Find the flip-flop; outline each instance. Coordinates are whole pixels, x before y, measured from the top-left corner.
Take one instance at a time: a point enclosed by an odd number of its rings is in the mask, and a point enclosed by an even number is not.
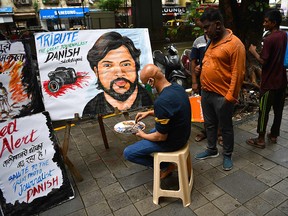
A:
[[[201,133],[199,134],[197,134],[195,138],[195,141],[198,142],[199,142],[207,138],[207,136],[205,134]]]
[[[221,146],[223,146],[223,137],[222,136],[218,136],[218,144]]]
[[[168,177],[172,175],[172,173],[177,167],[175,164],[171,163],[170,163],[168,167],[164,170],[161,170],[160,173],[160,179],[163,179]]]
[[[273,144],[276,144],[277,142],[277,137],[273,137],[270,132],[269,134],[268,132],[267,137],[269,142]]]
[[[247,144],[258,148],[263,149],[265,148],[265,143],[264,142],[262,143],[259,142],[258,138],[253,138],[246,140],[246,142]]]

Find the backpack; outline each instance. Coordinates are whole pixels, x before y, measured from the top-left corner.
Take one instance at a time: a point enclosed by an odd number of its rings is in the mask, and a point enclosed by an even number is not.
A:
[[[285,54],[284,59],[284,66],[287,70],[288,66],[288,32],[286,32],[287,36],[287,41]]]

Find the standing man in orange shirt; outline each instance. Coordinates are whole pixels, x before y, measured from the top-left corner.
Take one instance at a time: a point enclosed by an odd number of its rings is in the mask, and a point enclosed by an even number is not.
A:
[[[218,126],[221,128],[223,140],[223,169],[226,171],[233,169],[232,155],[234,144],[234,134],[232,118],[234,109],[234,104],[238,102],[238,97],[243,81],[245,73],[245,68],[246,54],[244,44],[235,36],[231,30],[224,27],[224,21],[219,9],[209,8],[204,11],[204,12],[200,20],[202,23],[205,34],[210,38],[211,42],[205,54],[202,64],[201,76],[200,78],[202,87],[201,92],[202,98],[201,103],[204,116],[204,120],[207,136],[207,149],[203,152],[196,155],[195,159],[204,159],[212,157],[216,157],[219,155],[217,147],[217,134]]]

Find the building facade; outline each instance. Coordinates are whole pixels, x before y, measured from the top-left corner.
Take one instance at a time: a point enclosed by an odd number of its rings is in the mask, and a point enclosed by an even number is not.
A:
[[[89,28],[103,28],[102,21],[108,28],[119,27],[129,27],[132,23],[132,6],[131,0],[124,0],[124,4],[114,18],[115,20],[111,20],[107,26],[108,19],[113,19],[113,15],[105,13],[102,18],[95,6],[99,0],[1,0],[0,11],[0,30],[8,35],[15,34],[15,33],[29,29],[41,29],[51,31],[75,29],[81,29],[85,26]],[[190,0],[162,0],[162,10],[163,20],[169,19],[180,16],[186,11],[186,2],[190,2]],[[121,25],[117,25],[120,20],[116,21],[120,16]]]
[[[76,26],[85,26],[85,15],[89,14],[89,4],[88,0],[20,0],[1,0],[0,15],[0,29],[3,33],[12,34],[16,31],[20,31],[26,29],[44,29],[52,31],[55,30],[65,30],[70,29]]]

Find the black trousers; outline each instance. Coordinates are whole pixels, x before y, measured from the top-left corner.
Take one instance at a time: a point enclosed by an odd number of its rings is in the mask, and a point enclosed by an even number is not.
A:
[[[227,101],[223,96],[216,93],[202,90],[201,95],[201,102],[204,119],[204,124],[206,129],[207,139],[207,150],[214,154],[218,152],[217,146],[218,136],[218,127],[220,127],[222,133],[223,141],[223,154],[229,156],[232,154],[234,147],[234,135],[233,122],[232,120],[234,108],[234,104]]]
[[[274,118],[273,123],[271,129],[271,134],[274,138],[280,135],[280,129],[283,112],[284,105],[285,101],[286,89],[285,87],[284,89],[270,90],[261,95],[260,94],[259,115],[258,119],[257,132],[261,135],[265,135],[267,126],[267,123],[269,119],[269,113],[271,109],[272,106],[273,108],[274,114]]]

